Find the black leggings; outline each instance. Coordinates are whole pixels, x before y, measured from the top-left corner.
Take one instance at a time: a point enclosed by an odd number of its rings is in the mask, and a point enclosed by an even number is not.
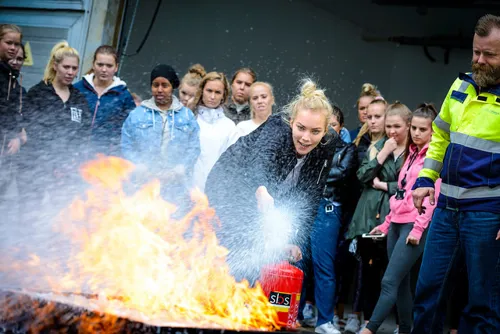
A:
[[[362,309],[365,321],[371,318],[372,314],[380,295],[382,278],[388,263],[387,254],[387,243],[386,239],[378,241],[366,238],[358,238],[358,247],[362,265],[361,280],[361,293]]]

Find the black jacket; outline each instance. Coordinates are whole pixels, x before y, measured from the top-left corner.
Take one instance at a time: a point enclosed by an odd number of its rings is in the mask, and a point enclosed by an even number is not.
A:
[[[71,85],[69,86],[70,96],[66,102],[62,101],[55,91],[52,85],[42,81],[30,89],[26,98],[25,118],[26,118],[28,141],[27,145],[33,169],[51,175],[56,171],[64,176],[70,173],[78,176],[78,165],[88,158],[87,153],[92,117],[85,97]]]
[[[11,68],[7,63],[0,61],[0,131],[2,134],[1,139],[3,143],[4,135],[6,135],[5,140],[7,142],[17,136],[17,135],[21,129],[22,111],[22,98],[25,93],[24,88],[18,83],[19,72]]]
[[[345,204],[346,200],[345,194],[356,180],[356,172],[359,165],[358,163],[356,146],[352,143],[346,143],[337,136],[334,141],[335,145],[335,152],[332,163],[324,189],[323,193],[323,197],[339,203]]]
[[[329,134],[323,138],[322,142],[308,154],[300,172],[299,178],[296,188],[290,188],[283,185],[283,181],[296,165],[297,159],[290,125],[285,122],[281,114],[273,115],[263,124],[249,135],[242,137],[224,152],[211,170],[206,183],[206,192],[211,206],[215,208],[223,230],[230,231],[231,236],[242,243],[252,230],[252,225],[255,224],[258,211],[255,193],[259,186],[265,186],[275,201],[275,206],[289,209],[297,214],[299,224],[293,227],[297,229],[296,240],[291,241],[300,244],[306,242],[309,237],[308,233],[316,215],[317,210],[328,175],[334,153],[334,142]]]

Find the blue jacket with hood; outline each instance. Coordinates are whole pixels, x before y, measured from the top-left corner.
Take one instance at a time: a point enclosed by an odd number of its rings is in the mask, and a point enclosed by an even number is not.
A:
[[[120,149],[121,128],[130,111],[136,107],[133,98],[127,88],[126,83],[117,77],[113,77],[113,82],[103,93],[99,98],[93,83],[94,74],[87,74],[81,80],[74,85],[84,95],[88,102],[89,109],[92,113],[92,124],[91,141],[94,152],[109,155],[120,155]]]

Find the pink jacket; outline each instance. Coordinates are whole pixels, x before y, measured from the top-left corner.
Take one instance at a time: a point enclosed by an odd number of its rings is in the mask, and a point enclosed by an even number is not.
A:
[[[412,144],[410,147],[410,152],[400,172],[398,179],[398,186],[401,187],[402,181],[406,175],[405,195],[403,200],[397,200],[395,195],[390,198],[390,212],[386,217],[384,222],[376,228],[385,234],[388,232],[391,222],[401,224],[414,222],[414,226],[410,234],[415,238],[420,239],[424,231],[428,226],[432,217],[437,201],[440,189],[441,179],[438,179],[435,184],[435,204],[431,207],[428,196],[424,201],[422,205],[426,207],[425,214],[419,215],[417,209],[414,207],[411,188],[412,188],[417,178],[420,171],[423,167],[424,161],[428,147],[428,144],[418,153],[416,157],[414,155],[417,150],[416,145]]]

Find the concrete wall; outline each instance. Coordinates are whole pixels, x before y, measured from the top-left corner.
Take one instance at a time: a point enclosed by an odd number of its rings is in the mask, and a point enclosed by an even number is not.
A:
[[[116,41],[115,36],[121,22],[122,16],[120,11],[123,0],[99,0],[93,2],[85,47],[83,54],[83,65],[79,75],[82,76],[92,67],[94,52],[99,46],[104,44],[116,46]]]
[[[367,34],[400,34],[423,35],[433,33],[458,33],[462,28],[464,35],[472,36],[474,24],[478,14],[469,12],[468,20],[455,21],[442,11],[433,11],[427,16],[420,16],[414,9],[386,7],[367,5],[367,0],[337,1],[259,0],[223,1],[210,2],[198,0],[171,0],[162,2],[157,20],[143,49],[139,54],[123,58],[120,75],[129,85],[130,89],[146,98],[150,96],[149,75],[151,69],[160,62],[171,64],[182,76],[190,65],[199,62],[209,71],[214,70],[226,72],[229,76],[239,67],[250,66],[258,72],[259,80],[268,81],[274,85],[278,104],[283,106],[296,91],[298,80],[305,74],[312,75],[325,87],[330,98],[343,109],[347,117],[347,127],[356,125],[357,118],[354,106],[363,82],[371,82],[377,85],[388,100],[399,100],[412,108],[422,101],[434,102],[439,106],[451,83],[459,71],[468,71],[470,62],[471,50],[452,50],[449,65],[444,65],[442,49],[431,49],[433,56],[439,60],[433,64],[426,58],[421,47],[401,46],[387,42],[379,43],[366,43],[362,37]],[[151,20],[156,2],[140,1],[126,53],[133,53],[141,41]],[[123,33],[127,33],[135,1],[129,1],[129,14]],[[371,13],[364,14],[364,6],[370,6]],[[433,28],[433,22],[440,23]]]

